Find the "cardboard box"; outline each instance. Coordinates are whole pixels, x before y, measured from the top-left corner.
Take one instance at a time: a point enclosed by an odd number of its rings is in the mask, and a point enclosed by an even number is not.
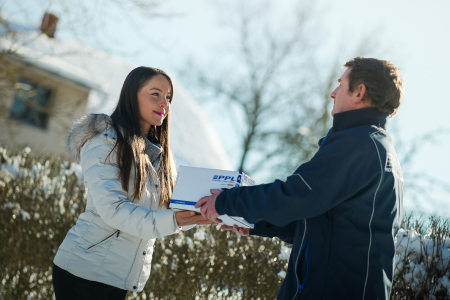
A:
[[[199,199],[210,194],[211,196],[210,189],[228,189],[243,186],[251,186],[256,184],[255,181],[242,172],[191,167],[183,166],[179,166],[178,175],[171,201],[170,208],[176,209],[189,210],[200,212],[200,209],[193,208]],[[241,217],[230,216],[226,215],[222,215],[219,217],[223,222],[222,224],[231,226],[236,225],[247,228],[254,228],[254,224],[249,223]]]

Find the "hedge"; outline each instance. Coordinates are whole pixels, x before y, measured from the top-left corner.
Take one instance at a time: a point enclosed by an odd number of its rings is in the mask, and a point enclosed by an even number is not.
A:
[[[0,299],[54,299],[51,281],[52,260],[67,232],[75,223],[78,215],[84,210],[86,195],[80,167],[51,154],[34,154],[29,147],[13,151],[0,147],[0,225],[3,229],[0,233]],[[152,274],[142,293],[128,293],[128,299],[275,299],[285,274],[291,246],[276,239],[253,237],[241,237],[231,232],[221,231],[215,226],[199,226],[191,230],[157,240],[153,257]],[[431,217],[428,222],[419,222],[410,215],[405,218],[396,240],[395,274],[391,299],[450,299],[450,238],[449,221]]]

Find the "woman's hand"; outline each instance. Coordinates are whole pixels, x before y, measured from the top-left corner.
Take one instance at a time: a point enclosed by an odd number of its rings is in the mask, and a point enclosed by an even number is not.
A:
[[[198,215],[193,211],[180,211],[175,213],[176,220],[179,227],[196,224],[199,225],[216,224],[216,223],[210,220],[204,218],[202,215],[198,214]]]
[[[248,236],[250,231],[250,228],[246,228],[238,227],[237,225],[231,226],[226,225],[222,225],[221,228],[223,230],[232,230],[237,233],[241,235],[242,236]]]

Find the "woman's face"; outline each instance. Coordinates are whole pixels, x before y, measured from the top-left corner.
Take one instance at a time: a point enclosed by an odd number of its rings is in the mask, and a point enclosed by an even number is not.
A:
[[[161,126],[170,109],[171,89],[169,81],[162,75],[156,75],[149,80],[138,92],[137,94],[139,109],[141,128],[142,132],[146,137],[151,125],[157,126]]]

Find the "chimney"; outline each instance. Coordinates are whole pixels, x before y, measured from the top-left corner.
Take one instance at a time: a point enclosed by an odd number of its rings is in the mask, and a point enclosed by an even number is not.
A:
[[[53,38],[54,38],[55,33],[57,24],[59,19],[58,18],[56,15],[46,12],[44,15],[40,29],[42,33],[46,34],[48,37]]]

